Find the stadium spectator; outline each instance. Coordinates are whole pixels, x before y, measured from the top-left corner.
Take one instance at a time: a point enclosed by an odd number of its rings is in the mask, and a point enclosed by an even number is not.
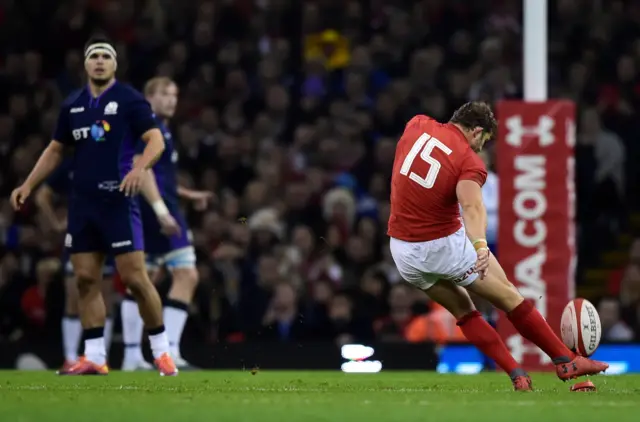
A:
[[[305,322],[301,318],[298,301],[298,295],[294,287],[290,283],[282,282],[274,287],[274,291],[264,315],[261,326],[254,335],[253,339],[260,340],[273,340],[286,342],[289,341],[299,341],[304,340],[308,330],[305,326]]]
[[[22,337],[26,322],[20,306],[20,300],[22,293],[25,289],[24,284],[25,281],[21,275],[18,259],[13,253],[5,253],[0,262],[0,304],[2,311],[2,318],[0,318],[0,339],[14,341]]]
[[[600,317],[602,326],[602,341],[631,341],[634,337],[634,333],[621,318],[620,302],[614,297],[612,298],[606,297],[600,300],[598,307],[598,313]]]
[[[455,318],[445,309],[439,303],[431,302],[431,310],[428,314],[420,315],[413,319],[406,328],[406,336],[408,341],[413,343],[426,342],[432,342],[438,344],[444,344],[454,342],[458,343],[467,341],[459,327],[457,326]]]
[[[415,317],[412,307],[413,303],[412,290],[409,286],[403,283],[395,285],[391,289],[389,296],[389,315],[377,320],[375,326],[377,338],[386,342],[394,342],[405,341],[407,338],[406,330]]]
[[[616,295],[616,296],[620,294],[621,284],[628,266],[633,265],[640,265],[640,238],[636,238],[632,243],[628,256],[628,260],[622,268],[618,268],[612,271],[607,281],[608,293],[611,295]]]
[[[636,264],[630,264],[626,269],[621,281],[620,294],[619,298],[621,305],[624,318],[636,331],[636,333],[640,333],[640,319],[638,313],[638,308],[640,308],[640,266]]]
[[[60,261],[52,257],[44,260],[39,261],[36,267],[36,277],[35,284],[30,287],[22,294],[21,301],[21,308],[24,315],[30,325],[40,329],[44,328],[47,317],[47,307],[46,302],[48,290],[56,275],[61,269]]]

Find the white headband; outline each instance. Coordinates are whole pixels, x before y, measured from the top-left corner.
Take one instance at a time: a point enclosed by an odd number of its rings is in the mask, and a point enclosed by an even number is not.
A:
[[[117,53],[111,44],[107,43],[95,43],[90,45],[89,45],[85,51],[85,61],[92,55],[99,52],[104,52],[110,54],[116,61],[117,57]]]

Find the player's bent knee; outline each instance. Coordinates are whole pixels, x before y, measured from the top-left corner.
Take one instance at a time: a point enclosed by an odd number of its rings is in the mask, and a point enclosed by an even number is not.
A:
[[[151,291],[155,291],[155,286],[151,282],[148,277],[146,271],[139,271],[130,273],[122,277],[123,284],[127,287],[128,292],[134,297],[138,300],[142,297],[144,297]]]
[[[471,313],[477,309],[467,294],[464,295],[459,297],[451,303],[447,309],[454,317],[458,320]]]
[[[491,303],[495,307],[505,312],[509,312],[517,307],[525,299],[511,283],[505,283],[497,278],[488,275],[483,279],[479,279],[469,286],[468,289]]]
[[[146,275],[145,259],[143,253],[139,252],[131,252],[129,253],[123,254],[116,257],[116,267],[122,281],[125,285],[129,282],[133,275],[136,275],[143,272]]]
[[[143,289],[148,288],[153,288],[152,284],[145,269],[143,268],[135,268],[121,274],[121,279],[124,285],[135,295]]]
[[[430,298],[441,305],[451,313],[456,319],[460,319],[466,315],[476,310],[475,306],[468,293],[465,289],[446,280],[441,280],[425,291]]]
[[[121,279],[124,285],[129,289],[133,290],[138,289],[143,286],[151,285],[147,272],[143,269],[137,270],[132,270],[125,273],[121,275]]]
[[[518,306],[524,301],[524,297],[511,285],[512,288],[506,288],[504,294],[497,304],[493,305],[505,312],[510,312]]]
[[[195,268],[178,268],[173,271],[173,283],[185,288],[195,289],[198,283],[199,279],[197,271]]]
[[[119,275],[123,284],[131,291],[134,296],[148,288],[153,288],[146,270],[144,256],[141,252],[134,252],[125,254],[116,257],[116,262]]]
[[[197,286],[198,280],[198,275],[195,268],[183,268],[172,270],[173,280],[171,288],[169,292],[169,297],[187,303],[191,301]]]
[[[90,271],[76,270],[76,282],[79,296],[83,296],[87,294],[92,290],[96,290],[100,291],[100,278]]]

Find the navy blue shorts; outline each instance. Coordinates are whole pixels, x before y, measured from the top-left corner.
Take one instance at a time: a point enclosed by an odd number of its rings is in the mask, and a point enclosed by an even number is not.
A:
[[[143,230],[140,210],[137,201],[130,198],[98,199],[76,198],[71,199],[69,204],[68,221],[68,229],[65,241],[65,246],[71,254],[77,253],[100,252],[113,256],[131,252],[144,250]]]

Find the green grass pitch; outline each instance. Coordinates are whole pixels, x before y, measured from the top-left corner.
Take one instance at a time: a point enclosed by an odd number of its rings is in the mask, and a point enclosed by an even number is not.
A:
[[[59,377],[47,372],[0,372],[0,421],[23,422],[83,421],[94,422],[162,421],[189,422],[281,422],[290,421],[409,422],[413,421],[508,422],[598,421],[613,422],[640,421],[640,375],[600,376],[591,378],[599,389],[596,393],[569,393],[570,383],[562,383],[550,374],[535,374],[533,378],[536,391],[532,393],[513,393],[509,379],[503,374],[485,373],[478,375],[442,375],[430,372],[384,372],[377,374],[345,374],[338,372],[280,372],[264,370],[254,375],[247,371],[182,372],[178,378],[163,378],[154,373],[128,373],[112,372],[108,377]]]

